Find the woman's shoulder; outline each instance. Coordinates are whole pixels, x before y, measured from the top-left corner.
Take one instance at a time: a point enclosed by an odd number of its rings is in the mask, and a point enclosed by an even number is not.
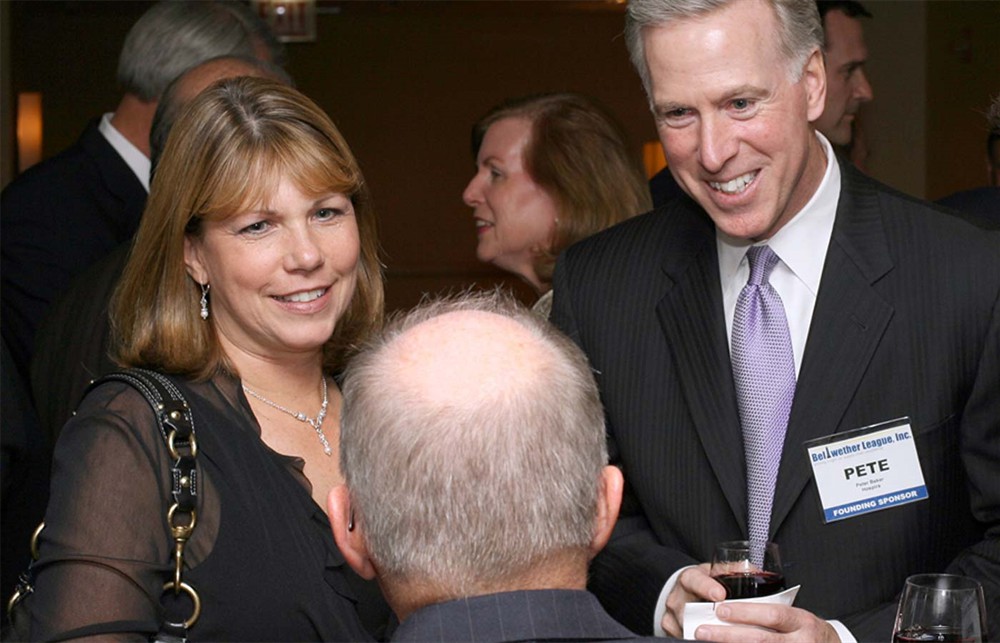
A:
[[[228,376],[220,376],[204,381],[198,381],[180,376],[148,372],[144,373],[129,369],[107,374],[90,385],[73,416],[105,412],[124,415],[147,414],[151,418],[156,419],[152,409],[155,400],[165,397],[173,398],[185,402],[233,396],[230,389],[235,389],[237,380]],[[158,389],[153,402],[142,391],[147,388]]]
[[[150,401],[141,390],[141,385],[131,378],[116,374],[101,378],[89,387],[74,413],[61,432],[57,444],[57,451],[63,442],[71,442],[76,450],[91,448],[99,444],[104,448],[114,449],[116,444],[132,447],[139,443],[148,449],[162,448],[163,438],[160,429],[160,421]],[[182,395],[186,399],[193,396],[189,391]],[[175,394],[171,397],[181,397]]]
[[[100,418],[109,421],[117,418],[123,420],[138,420],[147,419],[152,422],[155,418],[152,409],[141,392],[134,386],[121,380],[108,379],[95,382],[90,385],[68,424]]]

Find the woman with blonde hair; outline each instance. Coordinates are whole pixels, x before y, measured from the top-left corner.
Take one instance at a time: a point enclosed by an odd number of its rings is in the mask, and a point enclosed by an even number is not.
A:
[[[175,516],[168,516],[171,493],[193,481],[170,479],[173,458],[160,434],[161,422],[140,392],[125,383],[110,380],[92,389],[62,432],[56,450],[51,499],[39,541],[34,593],[27,598],[32,638],[71,638],[96,635],[123,635],[147,638],[168,624],[189,621],[185,634],[191,640],[368,640],[389,616],[377,589],[352,573],[335,545],[323,508],[328,490],[341,480],[338,455],[340,395],[336,377],[351,353],[382,320],[383,290],[375,221],[367,186],[352,152],[328,116],[307,97],[275,81],[246,77],[222,81],[202,93],[181,116],[167,140],[137,237],[110,310],[118,363],[163,375],[189,404],[197,439],[197,506],[190,516],[191,535],[181,544],[174,536]]]
[[[463,201],[472,208],[478,237],[477,258],[523,278],[541,296],[535,309],[547,317],[551,302],[551,281],[557,255],[571,244],[652,207],[649,190],[638,155],[630,152],[623,131],[610,114],[593,100],[576,93],[549,93],[511,100],[496,106],[473,127],[472,144],[477,170],[463,193]]]

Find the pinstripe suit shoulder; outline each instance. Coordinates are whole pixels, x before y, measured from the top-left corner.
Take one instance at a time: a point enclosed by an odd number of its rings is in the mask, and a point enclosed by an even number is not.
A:
[[[610,617],[592,594],[579,590],[531,590],[509,592],[464,598],[426,606],[410,615],[393,634],[392,641],[475,641],[481,643],[495,643],[519,641],[555,641],[562,640],[585,641],[642,640]]]

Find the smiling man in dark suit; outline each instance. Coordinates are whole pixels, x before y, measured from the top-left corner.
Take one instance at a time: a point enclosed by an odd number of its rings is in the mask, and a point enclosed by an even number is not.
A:
[[[823,110],[826,88],[819,17],[813,0],[630,0],[626,30],[630,52],[644,82],[669,166],[687,196],[570,248],[556,266],[552,320],[579,343],[595,368],[608,420],[612,459],[623,468],[629,493],[613,539],[592,565],[590,587],[618,620],[641,632],[659,626],[677,635],[687,601],[724,599],[725,589],[705,572],[715,542],[737,539],[778,542],[788,585],[802,584],[794,607],[731,604],[715,613],[730,626],[700,627],[697,637],[732,642],[763,635],[744,626],[767,627],[776,641],[886,640],[891,634],[896,598],[908,574],[945,571],[973,576],[984,584],[988,613],[1000,613],[1000,351],[1000,238],[888,188],[837,162],[829,142],[810,127]],[[856,442],[878,445],[892,471],[867,485],[826,481],[824,460],[806,451],[817,440],[847,454]],[[873,438],[888,430],[898,439],[890,446]],[[892,429],[868,426],[897,420]]]

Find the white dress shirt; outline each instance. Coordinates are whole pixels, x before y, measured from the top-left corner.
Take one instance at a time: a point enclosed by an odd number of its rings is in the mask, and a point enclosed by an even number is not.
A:
[[[770,239],[754,244],[747,240],[733,238],[717,230],[716,239],[726,325],[731,348],[733,319],[738,298],[749,277],[749,264],[745,253],[751,245],[768,245],[780,259],[768,279],[781,298],[786,312],[794,357],[796,377],[799,373],[834,222],[841,184],[840,170],[830,144],[821,134],[817,133],[826,151],[827,167],[819,187],[804,207]]]
[[[148,194],[151,168],[151,163],[149,159],[111,124],[112,113],[105,113],[99,124],[99,131],[122,158],[138,179]]]
[[[733,320],[738,296],[750,277],[746,251],[753,245],[768,245],[780,259],[767,279],[781,297],[787,317],[794,358],[796,377],[799,373],[827,252],[835,220],[841,185],[841,173],[832,147],[826,138],[817,132],[826,154],[827,167],[819,187],[804,207],[770,239],[755,244],[748,240],[734,238],[716,229],[716,240],[726,327],[731,350]],[[665,610],[665,601],[685,567],[674,573],[668,580],[660,594],[654,616],[654,636],[667,636],[661,625]],[[843,643],[854,643],[856,639],[842,623],[831,619],[831,623]]]

